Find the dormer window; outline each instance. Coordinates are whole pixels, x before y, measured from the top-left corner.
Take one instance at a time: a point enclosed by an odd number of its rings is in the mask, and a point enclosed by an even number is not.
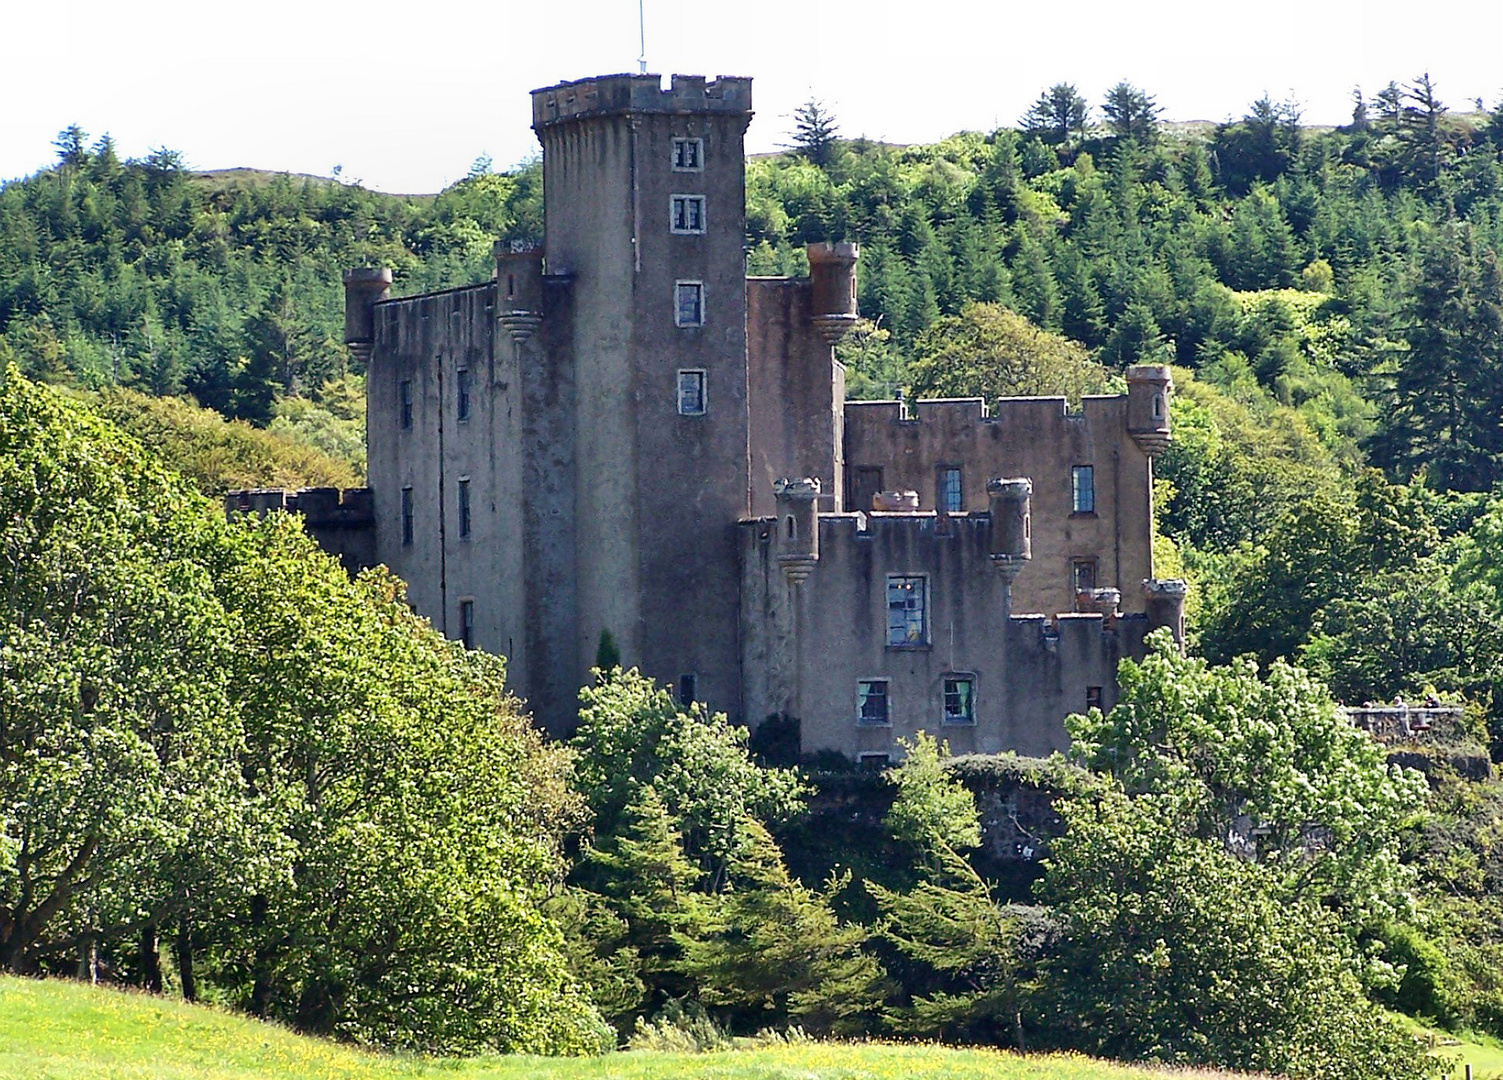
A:
[[[673,171],[700,171],[703,167],[703,140],[698,138],[673,138]]]

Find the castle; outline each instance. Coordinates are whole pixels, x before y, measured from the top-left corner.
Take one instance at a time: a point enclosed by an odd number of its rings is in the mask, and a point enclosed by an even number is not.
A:
[[[856,319],[856,245],[811,244],[808,278],[745,277],[743,136],[752,115],[750,80],[616,75],[559,84],[532,93],[533,125],[543,149],[546,246],[528,251],[497,244],[493,281],[424,295],[391,298],[389,269],[346,272],[346,343],[368,368],[368,490],[232,493],[231,510],[297,509],[319,540],[354,566],[383,563],[408,583],[408,601],[452,639],[508,657],[509,682],[548,730],[567,732],[604,633],[616,642],[623,662],[740,722],[797,721],[802,751],[833,750],[878,766],[920,729],[942,734],[954,751],[1045,753],[1065,746],[1062,717],[1093,704],[1112,706],[1118,659],[1141,656],[1150,628],[1181,630],[1184,584],[1152,576],[1152,457],[1169,443],[1166,367],[1129,368],[1127,395],[1087,397],[1076,411],[1062,398],[848,402],[833,346]]]

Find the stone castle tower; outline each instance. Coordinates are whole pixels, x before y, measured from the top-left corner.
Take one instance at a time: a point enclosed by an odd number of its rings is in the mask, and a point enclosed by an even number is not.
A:
[[[294,508],[350,566],[383,562],[408,583],[409,603],[453,639],[508,657],[508,682],[549,730],[568,731],[603,632],[610,632],[625,664],[753,727],[773,715],[797,721],[805,751],[832,750],[880,764],[917,730],[942,731],[955,750],[1045,752],[1063,745],[1063,715],[1115,699],[1114,668],[1157,625],[1179,629],[1184,586],[1152,578],[1151,459],[1169,443],[1167,368],[1131,368],[1126,396],[1089,397],[1073,409],[1061,398],[848,403],[833,346],[856,318],[856,244],[810,244],[808,278],[746,278],[743,135],[752,115],[750,79],[615,75],[558,84],[532,93],[533,126],[543,147],[546,246],[523,251],[498,243],[490,282],[393,299],[391,271],[367,268],[346,273],[346,342],[368,366],[368,491],[237,494],[231,509]]]

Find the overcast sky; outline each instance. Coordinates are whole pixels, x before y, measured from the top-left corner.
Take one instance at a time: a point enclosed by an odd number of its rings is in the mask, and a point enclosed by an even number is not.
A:
[[[594,0],[331,4],[324,0],[260,0],[256,4],[99,0],[7,1],[0,11],[0,180],[28,175],[54,160],[53,139],[69,123],[114,136],[123,156],[141,156],[158,145],[180,151],[195,170],[243,166],[327,175],[341,165],[343,178],[389,192],[433,192],[461,177],[483,152],[502,168],[535,153],[527,91],[563,80],[638,69],[638,0]],[[1268,0],[1239,4],[1202,0],[971,2],[967,0],[754,0],[738,3],[644,0],[649,71],[755,77],[750,151],[771,150],[785,140],[793,108],[813,95],[830,105],[845,135],[908,143],[1015,122],[1043,87],[1072,81],[1094,105],[1107,87],[1123,77],[1154,95],[1171,121],[1238,117],[1263,92],[1301,102],[1308,123],[1340,123],[1349,119],[1354,84],[1369,92],[1429,70],[1449,108],[1469,108],[1479,96],[1491,107],[1503,94],[1503,23],[1500,0],[1434,0],[1426,4]]]

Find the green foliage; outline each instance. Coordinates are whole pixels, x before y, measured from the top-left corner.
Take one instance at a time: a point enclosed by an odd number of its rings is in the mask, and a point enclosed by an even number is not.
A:
[[[587,1052],[600,1048],[605,1029],[566,975],[559,932],[538,907],[561,868],[559,839],[581,810],[567,786],[568,759],[545,746],[503,690],[503,662],[450,644],[405,609],[397,582],[378,572],[353,581],[285,516],[228,524],[220,509],[159,468],[135,442],[8,369],[0,377],[0,594],[8,608],[0,618],[0,820],[11,843],[0,847],[0,964],[11,970],[74,970],[81,953],[116,971],[133,971],[142,930],[173,935],[180,980],[265,1017],[365,1042],[414,1047]]]
[[[1054,845],[1042,891],[1060,921],[1062,943],[1047,963],[1044,1032],[1093,1053],[1182,1064],[1208,1064],[1299,1077],[1397,1078],[1418,1075],[1423,1068],[1417,1043],[1398,1023],[1366,1000],[1333,915],[1308,899],[1291,900],[1262,863],[1245,860],[1227,850],[1220,837],[1203,837],[1177,793],[1128,796],[1114,784],[1089,797],[1066,799],[1059,806],[1068,830]]]
[[[267,431],[257,429],[242,421],[227,421],[213,411],[200,408],[182,399],[154,398],[130,390],[111,388],[85,398],[92,410],[154,450],[199,491],[210,496],[241,488],[356,487],[363,479],[364,451],[350,444],[360,438],[331,413],[302,399],[288,399],[279,404],[280,416]]]
[[[893,839],[927,853],[942,849],[964,849],[978,847],[982,837],[972,794],[952,776],[945,765],[949,755],[948,745],[921,731],[912,743],[900,739],[905,756],[901,766],[886,775],[898,793],[884,819],[884,824]]]
[[[1406,909],[1411,876],[1398,865],[1398,830],[1422,804],[1424,784],[1417,774],[1386,766],[1381,746],[1337,715],[1326,690],[1299,668],[1276,662],[1261,680],[1255,665],[1242,660],[1221,668],[1180,654],[1165,632],[1157,633],[1152,653],[1139,665],[1124,661],[1119,671],[1119,700],[1111,711],[1067,718],[1073,757],[1116,780],[1130,797],[1154,795],[1164,813],[1172,806],[1177,827],[1263,868],[1268,888],[1291,903],[1316,902],[1343,913],[1351,925]]]
[[[1012,1044],[1025,1049],[1019,1005],[1017,920],[994,899],[988,886],[956,849],[977,847],[981,840],[979,817],[973,797],[948,766],[948,748],[920,731],[913,744],[906,744],[903,764],[887,776],[899,792],[882,820],[885,828],[899,843],[919,852],[919,879],[905,892],[868,880],[864,884],[883,915],[879,930],[923,976],[911,971],[905,981],[908,1001],[885,1014],[890,1027],[909,1036]]]
[[[1023,117],[1022,126],[1025,134],[1038,137],[1053,145],[1062,145],[1072,137],[1083,133],[1089,116],[1089,106],[1073,85],[1068,83],[1058,83],[1044,91]]]
[[[943,317],[917,339],[911,368],[912,392],[917,397],[981,397],[991,402],[1000,397],[1040,395],[1066,397],[1078,404],[1081,395],[1105,392],[1116,386],[1113,376],[1091,358],[1079,344],[1041,329],[1019,314],[993,304],[970,303],[957,315]]]
[[[833,898],[849,884],[849,875],[829,880],[822,892],[809,889],[789,874],[777,846],[764,827],[751,818],[741,818],[729,867],[727,889],[714,897],[710,931],[701,938],[682,938],[683,970],[697,983],[700,1000],[726,1009],[736,1026],[754,1028],[791,1023],[814,1035],[850,1035],[870,1030],[873,1018],[889,989],[882,966],[861,948],[869,934],[863,925],[840,922],[832,907]]]
[[[815,166],[826,167],[836,159],[839,146],[837,136],[838,124],[829,109],[819,100],[811,98],[796,109],[793,116],[794,124],[791,148],[799,155]]]
[[[681,710],[669,692],[631,669],[581,690],[580,722],[575,738],[578,784],[593,816],[596,834],[613,835],[620,831],[624,812],[645,787],[652,787],[683,837],[686,850],[709,869],[722,867],[735,848],[742,819],[748,815],[771,821],[783,820],[795,813],[803,788],[793,771],[758,767],[748,755],[746,729],[729,725],[723,714],[709,714],[701,704]]]

